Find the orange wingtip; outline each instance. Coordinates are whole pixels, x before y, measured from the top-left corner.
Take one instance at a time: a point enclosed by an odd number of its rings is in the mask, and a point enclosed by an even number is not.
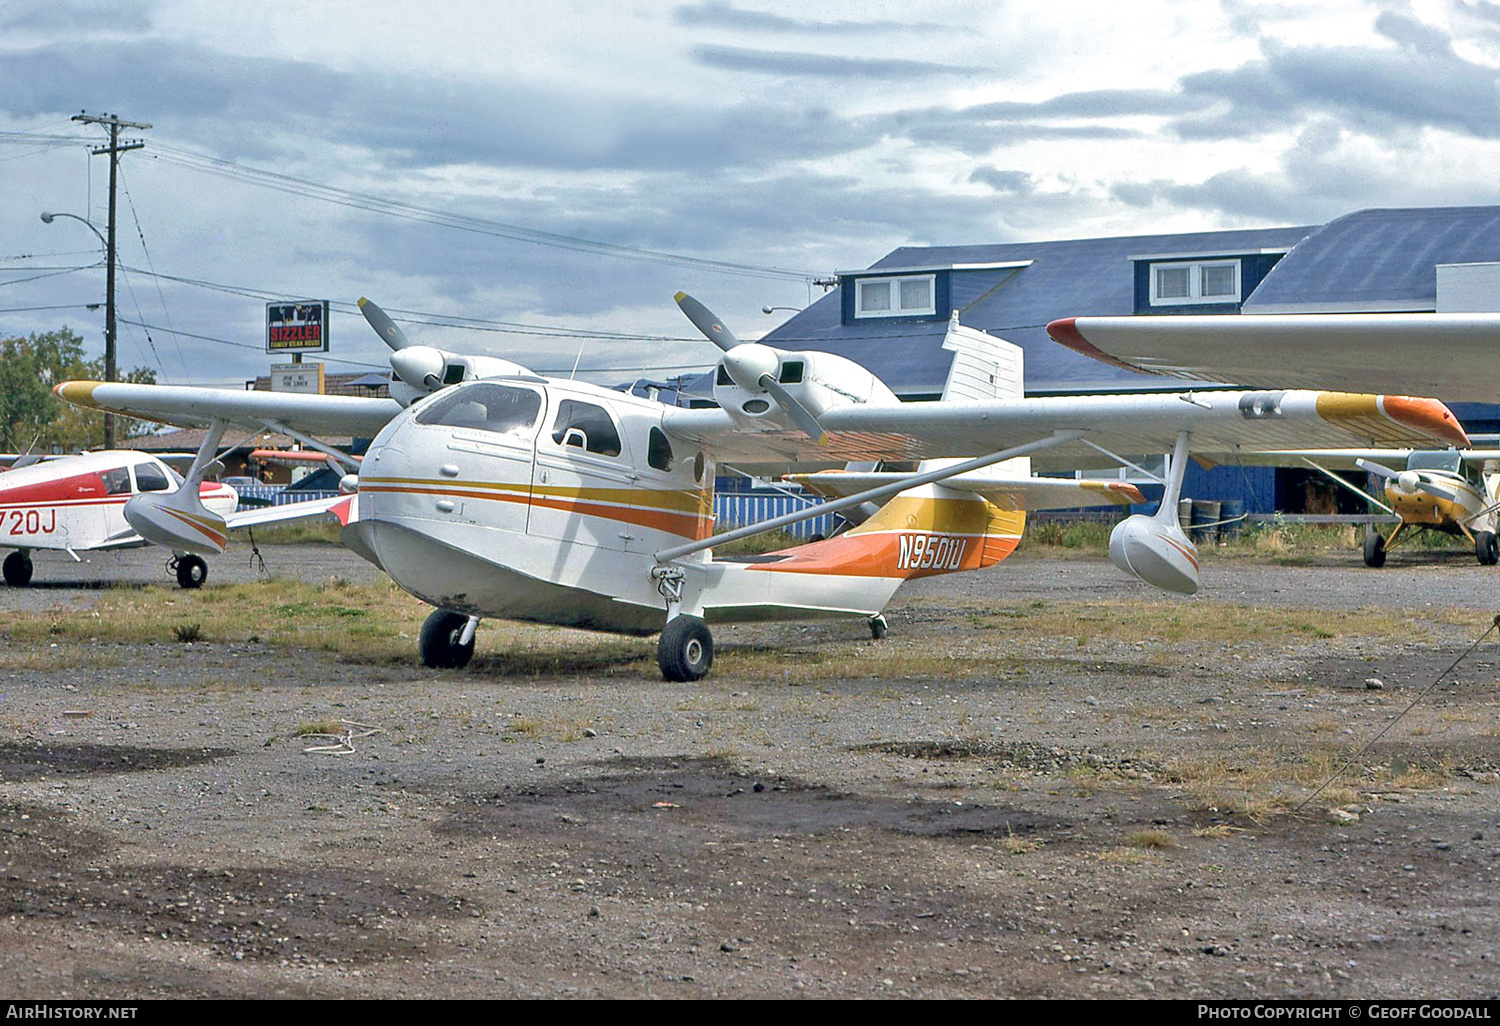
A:
[[[1382,406],[1384,411],[1392,420],[1446,441],[1455,446],[1465,448],[1470,447],[1470,440],[1460,422],[1444,403],[1436,399],[1389,395],[1383,397]]]

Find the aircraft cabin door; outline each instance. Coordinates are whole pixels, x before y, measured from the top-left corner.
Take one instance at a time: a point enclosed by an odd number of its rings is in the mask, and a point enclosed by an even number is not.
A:
[[[416,424],[444,429],[431,435],[442,440],[442,448],[436,453],[435,512],[428,515],[443,522],[521,536],[526,531],[537,425],[542,408],[542,395],[532,388],[495,382],[474,382],[445,391],[415,415]]]
[[[643,551],[642,530],[630,521],[640,476],[635,470],[628,445],[617,420],[604,405],[553,390],[554,402],[549,423],[538,433],[529,533],[535,537],[560,540],[580,546],[619,551]]]

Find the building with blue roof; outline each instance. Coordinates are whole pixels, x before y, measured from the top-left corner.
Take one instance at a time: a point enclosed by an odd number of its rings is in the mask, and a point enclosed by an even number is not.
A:
[[[1033,395],[1178,390],[1182,384],[1097,362],[1054,343],[1044,330],[1047,322],[1069,316],[1410,311],[1500,309],[1500,207],[1365,209],[1317,226],[963,246],[899,247],[867,268],[839,272],[833,290],[767,334],[762,341],[782,348],[833,352],[854,360],[878,375],[904,400],[936,399],[946,378],[952,353],[940,348],[951,317],[1024,348],[1026,393]],[[1235,468],[1190,473],[1187,488],[1196,496],[1243,501],[1253,511],[1300,511],[1321,501],[1308,494],[1311,471]],[[1454,409],[1474,434],[1500,430],[1500,405],[1456,404]]]

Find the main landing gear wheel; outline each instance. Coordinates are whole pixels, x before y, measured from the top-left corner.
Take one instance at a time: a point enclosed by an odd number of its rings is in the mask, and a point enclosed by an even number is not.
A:
[[[190,554],[178,558],[175,562],[175,572],[178,583],[183,589],[196,589],[203,585],[208,575],[208,569],[205,561],[200,556]]]
[[[29,556],[25,552],[15,551],[6,556],[3,562],[3,576],[6,583],[11,586],[18,587],[26,586],[31,580],[33,573],[33,564]]]
[[[886,638],[888,633],[888,625],[883,615],[878,614],[871,617],[868,622],[873,640],[882,640]]]
[[[463,614],[445,610],[436,610],[425,619],[419,635],[419,652],[424,666],[437,669],[461,669],[469,663],[474,653],[475,643],[472,637],[467,644],[459,643],[469,618]]]
[[[703,678],[709,671],[713,658],[713,642],[708,625],[699,617],[680,615],[667,623],[661,634],[658,645],[658,662],[664,679],[674,682],[692,682]]]
[[[1365,564],[1372,568],[1378,568],[1384,565],[1386,558],[1385,542],[1379,531],[1370,526],[1366,532],[1363,548],[1363,556]]]
[[[1500,562],[1500,543],[1495,532],[1483,531],[1475,533],[1475,546],[1476,558],[1481,565],[1492,566]]]

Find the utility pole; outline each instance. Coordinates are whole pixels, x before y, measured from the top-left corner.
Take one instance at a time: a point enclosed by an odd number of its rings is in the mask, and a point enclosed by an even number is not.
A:
[[[105,125],[109,131],[109,145],[90,149],[91,155],[110,154],[108,217],[106,244],[107,271],[106,288],[105,379],[109,383],[117,380],[116,333],[116,231],[118,158],[120,153],[142,148],[145,142],[138,140],[120,141],[120,128],[149,130],[152,125],[121,120],[115,115],[90,115],[82,113],[70,119],[76,122]],[[113,414],[106,413],[104,419],[104,449],[115,448],[115,426]]]

